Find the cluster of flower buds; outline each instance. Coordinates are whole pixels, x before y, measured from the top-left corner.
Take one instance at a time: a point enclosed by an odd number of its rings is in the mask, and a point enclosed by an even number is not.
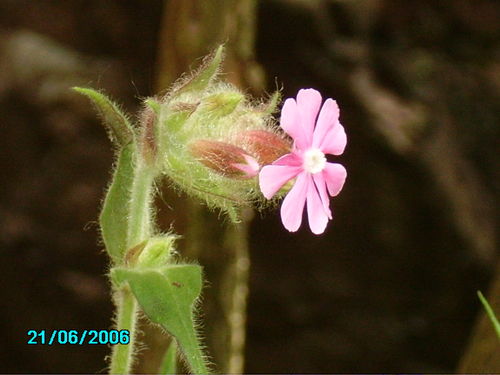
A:
[[[219,68],[222,58],[223,50],[220,46],[202,65],[194,74],[174,84],[172,89],[160,99],[148,99],[142,117],[142,148],[145,160],[150,160],[180,188],[190,195],[199,197],[210,206],[220,208],[236,220],[238,207],[262,200],[258,185],[258,174],[263,166],[271,163],[281,156],[290,152],[293,143],[277,129],[272,117],[280,98],[277,92],[265,103],[255,104],[233,85],[221,81],[218,76]]]

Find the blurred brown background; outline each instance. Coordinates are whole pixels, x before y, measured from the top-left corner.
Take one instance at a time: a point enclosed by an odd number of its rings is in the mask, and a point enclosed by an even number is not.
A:
[[[463,358],[480,308],[475,290],[489,291],[498,261],[500,100],[499,3],[493,0],[398,1],[394,0],[264,0],[257,5],[255,55],[267,78],[267,91],[282,87],[285,97],[293,96],[300,87],[313,87],[340,102],[341,118],[348,135],[348,148],[340,160],[348,169],[348,179],[341,196],[331,201],[335,217],[324,236],[314,237],[304,224],[301,231],[291,235],[282,228],[277,211],[256,215],[250,230],[250,284],[245,371],[253,373],[398,372],[454,372]],[[105,371],[106,346],[27,346],[28,329],[106,329],[111,327],[112,308],[106,276],[108,260],[98,241],[96,221],[112,163],[112,150],[90,104],[69,90],[74,84],[103,88],[132,112],[138,110],[139,98],[153,94],[164,6],[162,1],[75,0],[57,1],[0,0],[0,164],[2,175],[0,202],[0,279],[2,307],[0,311],[0,372],[7,373],[97,373]],[[493,362],[483,372],[500,372],[500,365]],[[160,212],[172,212],[160,199]],[[498,354],[498,347],[485,349]],[[207,44],[205,53],[215,46]]]

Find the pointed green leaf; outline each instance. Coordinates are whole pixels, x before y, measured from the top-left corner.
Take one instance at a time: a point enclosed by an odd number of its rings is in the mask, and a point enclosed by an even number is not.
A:
[[[113,260],[115,264],[121,264],[126,247],[128,226],[127,222],[131,189],[133,181],[133,177],[135,146],[132,142],[121,149],[111,184],[105,198],[103,206],[99,219],[103,240],[107,251]]]
[[[94,104],[100,113],[103,122],[113,143],[114,141],[120,146],[124,146],[132,141],[134,134],[133,128],[129,122],[127,116],[121,111],[119,107],[106,96],[98,91],[89,88],[73,87],[74,90],[88,97]]]
[[[177,374],[177,345],[174,338],[172,339],[166,351],[161,364],[159,374],[165,374],[163,375],[172,374]]]
[[[144,312],[152,322],[160,324],[168,333],[174,336],[192,372],[196,374],[207,374],[208,370],[195,327],[194,312],[195,303],[201,292],[202,284],[201,266],[185,264],[183,265],[169,265],[157,268],[139,269],[113,268],[111,275],[112,279],[119,284],[127,282]]]
[[[173,91],[174,95],[184,92],[189,91],[200,91],[206,88],[213,80],[217,75],[221,62],[222,62],[224,49],[223,45],[220,45],[212,54],[206,58],[200,68],[195,72],[191,78],[186,81],[182,82],[182,84]]]

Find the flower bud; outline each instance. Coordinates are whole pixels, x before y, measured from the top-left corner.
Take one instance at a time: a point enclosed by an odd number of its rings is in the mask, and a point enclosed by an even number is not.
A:
[[[177,236],[170,234],[150,238],[129,250],[126,255],[126,263],[131,266],[138,267],[157,267],[165,265],[174,252],[174,241],[176,240]]]
[[[234,178],[251,178],[256,176],[259,172],[260,166],[256,159],[247,153],[244,149],[225,142],[206,140],[197,140],[189,145],[191,154],[200,162],[220,174],[227,177]]]
[[[282,156],[291,152],[291,142],[280,136],[270,131],[264,130],[249,130],[251,131],[244,132],[237,137],[238,141],[246,145],[251,154],[257,158],[262,166],[265,165],[270,164]]]

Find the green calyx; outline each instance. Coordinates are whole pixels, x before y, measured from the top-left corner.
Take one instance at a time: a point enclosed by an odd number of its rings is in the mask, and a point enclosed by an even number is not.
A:
[[[270,158],[261,158],[258,153],[262,148],[251,147],[251,138],[242,139],[241,135],[256,131],[272,133],[277,133],[271,116],[277,105],[279,93],[274,94],[267,103],[255,104],[234,86],[221,80],[218,75],[222,60],[223,50],[220,46],[191,77],[183,79],[175,84],[170,92],[160,99],[147,104],[158,114],[155,133],[158,144],[159,155],[158,165],[162,173],[168,176],[175,186],[189,195],[199,198],[210,207],[217,208],[228,214],[233,221],[238,221],[238,210],[243,206],[249,206],[259,201],[263,203],[258,186],[257,173],[251,174],[239,171],[240,164],[250,163],[248,167],[255,173],[263,166],[257,162]],[[200,158],[199,153],[193,151],[192,145],[199,145],[201,142],[227,145],[224,150],[213,155],[204,155]],[[226,155],[225,151],[236,147],[240,150],[237,155]],[[232,162],[243,157],[247,158],[242,162]],[[221,165],[227,159],[228,165]]]

